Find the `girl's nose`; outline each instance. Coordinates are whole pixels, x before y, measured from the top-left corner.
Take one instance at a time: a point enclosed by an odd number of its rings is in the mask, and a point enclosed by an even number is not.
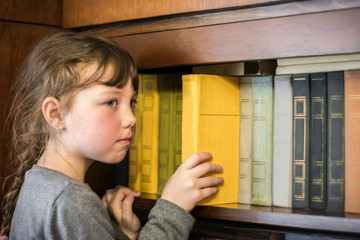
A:
[[[122,121],[123,123],[123,127],[126,128],[131,127],[135,125],[137,120],[136,119],[136,118],[132,110],[130,109],[128,110],[127,110],[125,115]]]

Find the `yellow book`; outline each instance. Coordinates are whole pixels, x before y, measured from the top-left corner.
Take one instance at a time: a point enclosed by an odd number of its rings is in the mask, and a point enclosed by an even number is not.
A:
[[[200,202],[199,205],[208,205],[228,203],[237,203],[238,199],[239,157],[239,132],[240,110],[240,98],[239,77],[226,77],[215,75],[203,75],[202,74],[183,75],[183,92],[182,145],[182,161],[186,160],[193,154],[197,152],[210,152],[213,156],[212,162],[223,166],[223,173],[213,175],[224,177],[224,184],[220,186],[218,193]]]
[[[140,179],[141,184],[140,188],[141,192],[150,193],[157,193],[158,179],[158,147],[159,113],[159,104],[158,81],[157,75],[145,74],[139,74],[139,85],[141,90],[140,103],[140,112],[141,118],[139,127],[140,129],[140,134],[139,138],[140,148],[140,170],[141,174]]]
[[[141,180],[140,182],[141,177],[140,166],[141,152],[139,149],[141,145],[140,141],[141,121],[141,114],[140,116],[141,109],[142,103],[141,105],[142,99],[142,84],[139,84],[138,89],[138,93],[137,100],[138,104],[136,105],[134,113],[137,120],[136,126],[136,130],[133,141],[132,142],[129,151],[129,188],[133,190],[140,191],[141,189],[140,184],[141,186]],[[139,78],[140,80],[140,75]]]

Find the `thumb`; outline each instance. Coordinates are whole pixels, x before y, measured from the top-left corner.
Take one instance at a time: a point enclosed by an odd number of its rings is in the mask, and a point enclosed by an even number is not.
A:
[[[134,214],[132,208],[133,203],[135,198],[133,194],[127,194],[124,200],[123,205],[122,211],[123,215],[122,217],[124,220],[131,221]]]

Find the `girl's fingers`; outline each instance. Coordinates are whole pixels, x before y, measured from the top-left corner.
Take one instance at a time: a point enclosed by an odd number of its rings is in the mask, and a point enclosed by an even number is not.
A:
[[[196,184],[198,189],[203,189],[211,187],[217,187],[219,185],[223,184],[224,180],[223,178],[219,177],[207,176],[209,177],[205,177],[198,179]]]
[[[132,206],[134,201],[134,195],[132,194],[128,194],[125,198],[123,204],[123,218],[130,222],[132,220],[133,216]]]
[[[210,196],[211,196],[219,191],[219,188],[217,187],[207,187],[209,188],[205,188],[200,190],[201,192],[202,199],[206,198]]]
[[[108,189],[102,199],[102,202],[109,212],[114,216],[121,212],[123,208],[123,202],[127,195],[132,195],[138,197],[142,194],[138,191],[132,191],[131,189],[119,185],[115,188],[117,189]]]
[[[222,166],[214,164],[209,162],[205,162],[198,165],[192,169],[190,170],[193,175],[198,178],[203,176],[207,174],[216,173],[221,173],[223,169],[222,170]]]
[[[188,170],[191,169],[195,167],[203,162],[210,160],[212,157],[212,155],[210,153],[206,152],[198,152],[189,157],[180,167],[186,169],[184,170]]]
[[[111,199],[115,190],[116,189],[108,189],[102,199],[102,201],[105,207],[108,207],[111,201]]]

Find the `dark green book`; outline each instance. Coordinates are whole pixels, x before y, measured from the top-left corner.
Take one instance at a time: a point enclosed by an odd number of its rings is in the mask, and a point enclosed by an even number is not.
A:
[[[326,73],[312,73],[310,76],[310,99],[311,103],[310,110],[310,160],[310,195],[310,208],[317,210],[325,210],[326,206],[326,174],[327,170],[326,165],[327,157],[326,159],[327,149],[327,113],[327,88]]]
[[[309,101],[310,97],[309,84],[309,74],[292,74],[293,96],[293,158],[292,156],[293,164],[293,173],[292,180],[293,184],[292,193],[292,204],[293,208],[298,208],[305,209],[309,208],[309,124],[309,108],[310,106]]]
[[[167,182],[176,169],[181,163],[181,133],[182,125],[181,127],[182,115],[182,75],[173,73],[158,74],[159,86],[159,143],[158,176],[158,194],[161,194],[164,187]]]
[[[327,206],[326,210],[332,212],[344,212],[344,193],[345,185],[344,187],[345,172],[344,168],[345,152],[344,129],[344,73],[340,71],[338,72],[327,72],[328,94],[327,92],[328,110],[327,117],[328,131],[327,146],[328,144],[327,159],[327,170],[328,168],[327,177]]]

